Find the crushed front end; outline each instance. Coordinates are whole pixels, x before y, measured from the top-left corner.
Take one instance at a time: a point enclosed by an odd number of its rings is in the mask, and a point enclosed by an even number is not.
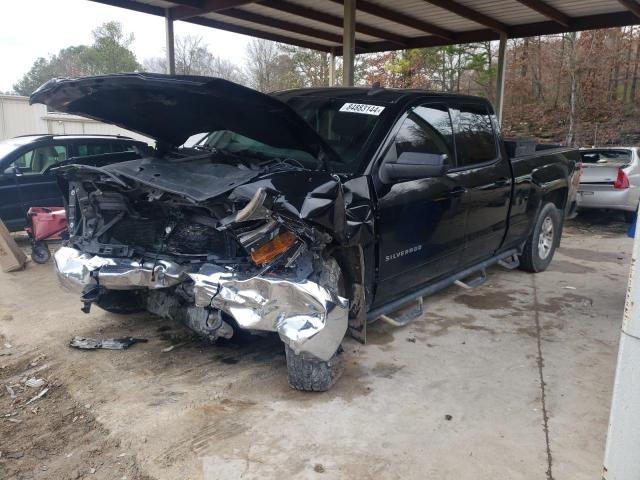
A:
[[[325,172],[317,172],[280,163],[272,163],[257,167],[219,163],[210,155],[188,156],[176,153],[171,157],[136,160],[100,168],[75,165],[63,166],[58,173],[69,183],[68,210],[70,233],[68,245],[58,250],[54,257],[58,275],[63,286],[80,293],[84,311],[88,313],[93,303],[110,312],[125,313],[143,310],[182,322],[198,333],[212,340],[232,337],[238,329],[254,333],[275,332],[295,354],[326,362],[334,356],[347,329],[349,308],[338,263],[326,252],[334,239],[328,231],[305,219],[315,216],[319,223],[344,222],[334,205],[343,191],[340,181]],[[284,195],[281,190],[282,183],[305,186],[299,195]]]

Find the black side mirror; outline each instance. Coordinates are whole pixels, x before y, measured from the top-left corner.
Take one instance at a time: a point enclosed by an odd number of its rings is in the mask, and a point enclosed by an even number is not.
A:
[[[448,169],[447,161],[449,157],[445,154],[436,154],[413,152],[403,152],[399,157],[397,162],[388,162],[384,164],[384,176],[391,180],[414,179],[437,177],[445,175]]]
[[[19,174],[19,170],[13,165],[11,165],[4,170],[2,176],[7,177],[15,177]]]

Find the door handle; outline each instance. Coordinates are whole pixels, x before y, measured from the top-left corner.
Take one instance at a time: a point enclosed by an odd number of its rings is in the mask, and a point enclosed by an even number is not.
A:
[[[498,179],[495,183],[494,182],[495,186],[501,187],[506,186],[510,184],[510,179],[505,177]]]
[[[467,192],[467,189],[463,187],[456,187],[454,188],[448,192],[447,196],[450,197],[459,197],[463,195]]]

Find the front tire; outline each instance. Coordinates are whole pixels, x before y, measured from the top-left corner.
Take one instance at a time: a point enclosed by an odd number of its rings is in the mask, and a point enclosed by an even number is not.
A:
[[[321,392],[329,390],[332,387],[342,374],[342,363],[339,354],[340,348],[329,361],[323,361],[316,359],[306,358],[302,355],[297,354],[286,344],[285,349],[287,365],[288,383],[290,387],[297,390]]]
[[[100,308],[110,313],[125,315],[141,312],[146,310],[147,300],[147,293],[143,290],[125,290],[121,291],[107,290],[101,293],[96,303]]]
[[[520,265],[523,270],[534,273],[541,272],[547,269],[551,262],[556,249],[559,243],[562,225],[562,221],[560,213],[553,203],[546,203],[542,208],[539,214],[533,229],[525,245],[520,260]]]
[[[322,392],[330,389],[340,377],[343,370],[342,360],[340,354],[342,350],[340,346],[334,354],[327,362],[301,354],[297,354],[285,343],[285,348],[289,386],[295,390]],[[326,261],[323,269],[310,279],[315,282],[340,296],[345,296],[344,278],[340,266],[334,258],[330,257]]]

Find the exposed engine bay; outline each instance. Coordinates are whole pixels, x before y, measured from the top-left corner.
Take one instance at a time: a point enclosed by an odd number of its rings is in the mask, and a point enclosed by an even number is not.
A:
[[[290,386],[303,390],[327,390],[338,376],[337,354],[346,331],[363,341],[366,333],[366,310],[373,286],[375,243],[371,185],[365,175],[331,173],[330,165],[343,165],[343,157],[301,116],[281,100],[222,79],[140,73],[50,80],[30,96],[30,103],[43,103],[55,111],[73,113],[126,128],[155,140],[155,149],[143,158],[94,164],[73,161],[52,170],[59,178],[67,197],[70,239],[54,256],[60,283],[80,293],[84,311],[88,313],[94,304],[113,313],[127,313],[144,310],[183,322],[207,339],[228,338],[243,332],[260,335],[276,331],[284,343]],[[376,123],[365,120],[356,113],[340,113],[370,132]],[[343,148],[350,148],[356,137],[345,135]],[[199,141],[184,147],[189,138],[203,134]],[[332,116],[341,106],[329,101]]]
[[[347,243],[362,226],[362,222],[348,222],[354,213],[345,210],[345,194],[353,201],[354,195],[337,176],[278,160],[231,164],[223,153],[179,149],[161,158],[147,158],[98,167],[71,164],[59,168],[56,173],[69,184],[68,207],[70,237],[67,245],[55,254],[57,270],[63,284],[82,293],[83,310],[88,313],[93,303],[109,311],[123,313],[146,310],[161,316],[181,321],[200,334],[212,340],[231,337],[240,329],[254,333],[275,331],[295,353],[327,362],[336,352],[348,326],[349,302],[341,268],[330,252],[338,245]]]

